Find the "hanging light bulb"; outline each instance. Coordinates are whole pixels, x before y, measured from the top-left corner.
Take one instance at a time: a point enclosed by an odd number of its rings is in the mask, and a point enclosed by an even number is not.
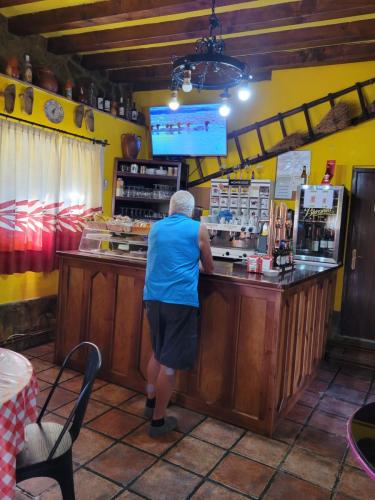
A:
[[[231,109],[228,103],[228,98],[231,96],[227,93],[229,92],[225,92],[219,96],[222,98],[222,103],[220,107],[219,108],[219,113],[222,117],[226,117],[230,115]]]
[[[178,100],[178,95],[177,90],[173,90],[171,94],[171,98],[168,104],[169,108],[173,111],[175,111],[179,108],[180,104]]]
[[[187,69],[184,71],[183,78],[182,90],[187,93],[191,91],[193,87],[191,81],[191,70]]]
[[[251,96],[251,90],[248,82],[245,82],[241,84],[238,90],[238,98],[242,101],[247,101]]]

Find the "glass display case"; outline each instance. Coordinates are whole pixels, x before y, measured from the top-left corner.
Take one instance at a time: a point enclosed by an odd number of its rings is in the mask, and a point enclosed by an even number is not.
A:
[[[148,235],[143,231],[116,232],[106,229],[95,229],[87,226],[83,231],[79,248],[80,252],[86,252],[92,254],[108,255],[112,256],[146,260],[147,255]]]
[[[295,220],[294,221],[293,244],[295,260],[317,262],[321,264],[334,265],[342,262],[344,242],[347,205],[348,196],[344,186],[316,185],[303,185],[298,187],[297,191]]]

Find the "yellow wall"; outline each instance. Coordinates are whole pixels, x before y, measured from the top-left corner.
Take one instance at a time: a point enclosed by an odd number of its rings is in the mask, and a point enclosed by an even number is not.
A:
[[[148,148],[145,128],[116,118],[104,112],[95,111],[95,133],[87,132],[84,122],[81,129],[77,129],[73,119],[76,103],[37,88],[35,88],[33,115],[29,116],[21,110],[20,100],[17,96],[15,109],[13,116],[29,120],[82,135],[99,139],[107,139],[110,145],[105,148],[104,178],[109,182],[109,188],[104,192],[103,205],[105,214],[111,214],[111,199],[114,158],[122,156],[120,138],[122,133],[135,132],[143,137],[143,145],[139,156],[142,158],[147,157]],[[50,273],[35,273],[31,272],[11,275],[0,275],[0,303],[22,300],[57,293],[58,271]],[[65,115],[63,122],[57,125],[52,125],[44,115],[44,103],[53,97],[63,105]],[[10,83],[16,83],[17,88],[16,93],[18,95],[26,85],[21,82],[14,81],[0,74],[0,92]],[[4,111],[4,100],[0,96],[0,112]]]
[[[234,94],[231,100],[232,112],[228,121],[228,131],[234,130],[315,99],[352,85],[356,82],[375,77],[375,61],[369,62],[275,71],[272,75],[272,80],[252,84],[253,94],[251,100],[246,103],[239,103]],[[327,159],[335,159],[337,163],[333,184],[344,184],[350,191],[353,165],[375,165],[375,119],[363,124],[335,134],[301,149],[309,149],[312,153],[312,169],[309,184],[320,183],[325,171],[325,167]],[[167,103],[170,94],[166,90],[156,92],[140,92],[135,95],[137,104],[146,108],[153,105],[162,105]],[[190,94],[179,93],[180,103],[218,101],[218,93],[204,91],[200,93],[194,91]],[[260,164],[255,171],[256,178],[264,178],[275,179],[276,169],[276,158]],[[279,125],[264,128],[263,135],[266,149],[282,139]],[[244,156],[256,155],[259,151],[255,135],[249,134],[241,138]],[[287,133],[304,131],[304,121],[301,115],[286,120]],[[342,268],[339,272],[334,309],[339,310],[341,306],[343,271]],[[236,165],[239,160],[232,141],[230,141],[228,157],[225,162],[226,166]],[[329,111],[329,105],[321,105],[311,115],[314,125]],[[205,175],[218,169],[216,159],[206,159],[202,164]],[[365,92],[369,102],[375,101],[375,85]],[[345,101],[357,102],[356,93],[345,96]],[[196,178],[196,173],[192,178]]]

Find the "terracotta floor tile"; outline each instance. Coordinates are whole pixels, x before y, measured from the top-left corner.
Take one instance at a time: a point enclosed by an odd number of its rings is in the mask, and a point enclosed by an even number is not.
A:
[[[314,393],[308,391],[304,391],[301,395],[298,402],[302,403],[307,406],[314,407],[317,405],[320,399],[320,396]]]
[[[171,464],[159,461],[148,470],[138,479],[133,483],[131,488],[137,493],[153,500],[181,500],[185,499],[189,496],[199,483],[201,479],[196,475],[181,469]]]
[[[53,364],[48,362],[48,361],[41,360],[37,358],[34,358],[30,360],[31,362],[35,373],[39,374],[41,372],[45,370],[47,370],[53,367]]]
[[[334,383],[349,388],[354,389],[365,392],[369,391],[370,383],[370,379],[367,380],[343,373],[339,373],[336,377]]]
[[[209,477],[216,481],[232,488],[242,493],[258,498],[262,493],[274,472],[272,468],[255,462],[251,460],[230,453],[218,466]]]
[[[158,456],[165,452],[169,448],[179,439],[183,436],[181,433],[175,431],[167,433],[167,434],[156,439],[150,437],[148,433],[150,424],[147,422],[139,428],[134,431],[123,439],[124,442],[148,452]]]
[[[120,405],[120,408],[128,412],[139,416],[143,416],[144,408],[145,408],[146,398],[145,396],[140,394],[133,397],[124,403]]]
[[[20,482],[17,486],[29,494],[33,496],[38,496],[44,491],[49,489],[57,485],[57,482],[51,478],[45,477],[37,477]]]
[[[329,385],[329,383],[319,379],[315,378],[309,385],[307,388],[307,391],[316,393],[320,393],[325,391],[328,387]]]
[[[335,482],[339,467],[339,462],[313,454],[306,450],[297,447],[296,446],[288,456],[282,467],[285,470],[291,473],[326,489],[331,490]]]
[[[111,407],[97,401],[90,399],[85,414],[84,423],[88,423],[87,422],[111,409]],[[55,413],[64,417],[68,417],[73,408],[75,404],[75,400],[55,410]]]
[[[275,431],[272,438],[288,443],[289,444],[293,443],[296,437],[300,431],[302,427],[302,425],[292,421],[285,419],[280,422]]]
[[[322,380],[326,382],[331,382],[336,375],[336,371],[333,371],[322,368],[319,368],[317,371],[316,379]]]
[[[278,441],[268,438],[249,432],[236,444],[232,451],[240,454],[257,461],[273,467],[277,467],[284,457],[289,448],[289,446]]]
[[[78,393],[80,392],[83,380],[83,376],[81,375],[80,375],[64,382],[60,384],[61,387],[72,391]],[[100,379],[96,379],[93,386],[93,391],[94,391],[107,384],[108,383]]]
[[[338,493],[342,493],[351,496],[356,499],[363,500],[367,499],[369,500],[375,498],[375,482],[371,479],[362,471],[351,467],[345,466],[344,470],[339,482],[337,490]]]
[[[212,418],[208,418],[193,430],[191,434],[201,439],[225,448],[229,448],[243,435],[245,431],[239,428]]]
[[[350,449],[349,448],[347,456],[345,460],[346,465],[351,466],[351,467],[361,469],[361,466],[359,462],[354,456],[354,455]]]
[[[167,410],[167,414],[176,417],[178,421],[177,430],[183,433],[188,433],[201,422],[204,420],[205,416],[196,412],[180,407],[176,405],[171,405]]]
[[[43,391],[43,390],[48,388],[51,389],[52,385],[49,383],[39,379],[37,379],[39,390],[39,391]]]
[[[328,458],[332,458],[336,460],[341,461],[346,449],[347,444],[345,438],[308,426],[306,426],[301,433],[296,441],[296,445]]]
[[[191,498],[195,500],[205,500],[209,499],[220,500],[240,500],[246,498],[242,495],[234,492],[217,484],[213,483],[207,480],[196,492]]]
[[[138,495],[129,491],[125,491],[125,492],[120,495],[121,496],[116,497],[116,500],[142,500],[143,497],[141,497]]]
[[[121,443],[118,443],[93,460],[87,465],[90,469],[99,473],[110,479],[119,482],[125,486],[134,479],[154,462],[155,458],[150,455]]]
[[[337,384],[333,384],[327,391],[326,394],[350,402],[360,404],[364,402],[366,395],[366,393],[353,389],[347,388]]]
[[[324,368],[322,369],[328,370],[333,372],[337,372],[341,367],[337,362],[330,360],[321,360],[319,363],[319,368]]]
[[[92,420],[87,426],[89,428],[103,433],[115,439],[119,439],[143,423],[144,419],[117,409],[113,409],[108,412]]]
[[[333,500],[357,500],[351,496],[347,495],[344,494],[339,492],[339,493],[336,492],[333,497]],[[361,500],[363,500],[362,498]]]
[[[46,343],[39,346],[33,347],[26,350],[22,352],[23,355],[23,353],[31,355],[36,357],[53,352],[54,350],[54,345],[50,343]]]
[[[57,387],[48,405],[48,410],[53,411],[59,407],[64,405],[76,399],[78,396],[70,391],[67,391],[58,387]],[[38,393],[37,400],[37,406],[42,407],[48,396],[50,392],[50,388],[48,388]]]
[[[83,464],[90,460],[113,444],[113,440],[90,430],[82,427],[79,437],[73,446],[73,460],[79,464]]]
[[[64,425],[66,421],[66,419],[51,412],[44,416],[43,421],[48,422],[53,422],[57,423],[61,425]]]
[[[312,408],[308,406],[304,405],[300,403],[297,403],[287,415],[286,419],[287,418],[301,424],[304,424],[312,412]]]
[[[309,421],[309,426],[310,426],[344,437],[346,436],[346,431],[347,423],[346,419],[333,415],[329,414],[316,410],[313,414]]]
[[[199,440],[187,435],[180,441],[165,455],[165,459],[173,463],[198,474],[205,475],[216,465],[223,456],[225,452],[224,450],[213,445]]]
[[[122,488],[109,481],[91,472],[84,469],[79,469],[74,475],[75,494],[77,500],[107,500],[113,498]],[[56,487],[42,495],[40,500],[61,500],[61,495],[60,488]]]
[[[333,396],[329,395],[325,395],[322,399],[318,407],[318,409],[323,411],[341,416],[341,417],[348,418],[358,409],[359,405],[338,399]]]
[[[136,393],[133,391],[117,385],[113,384],[109,384],[95,391],[93,391],[91,397],[104,403],[110,404],[116,406],[135,395]]]
[[[330,497],[330,491],[327,490],[303,480],[294,477],[285,473],[279,472],[271,485],[271,486],[264,497],[267,500],[295,500],[304,498],[307,500],[328,500]]]
[[[340,371],[340,374],[348,375],[348,376],[365,380],[370,380],[374,377],[375,371],[373,370],[368,369],[354,366],[343,366]]]
[[[56,379],[60,369],[61,368],[57,366],[53,366],[53,367],[38,373],[38,378],[45,381],[50,383],[54,383]],[[73,370],[67,369],[65,369],[60,379],[60,383],[77,376],[79,372]]]
[[[45,354],[39,357],[40,360],[47,361],[53,363],[55,362],[55,354],[54,352],[50,352],[50,353]]]

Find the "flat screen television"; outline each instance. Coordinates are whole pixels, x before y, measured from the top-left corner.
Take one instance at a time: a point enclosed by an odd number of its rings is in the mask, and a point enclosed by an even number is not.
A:
[[[227,156],[227,127],[226,118],[221,116],[219,113],[220,104],[199,104],[195,105],[181,105],[178,110],[173,111],[167,106],[150,108],[150,119],[153,156]]]

